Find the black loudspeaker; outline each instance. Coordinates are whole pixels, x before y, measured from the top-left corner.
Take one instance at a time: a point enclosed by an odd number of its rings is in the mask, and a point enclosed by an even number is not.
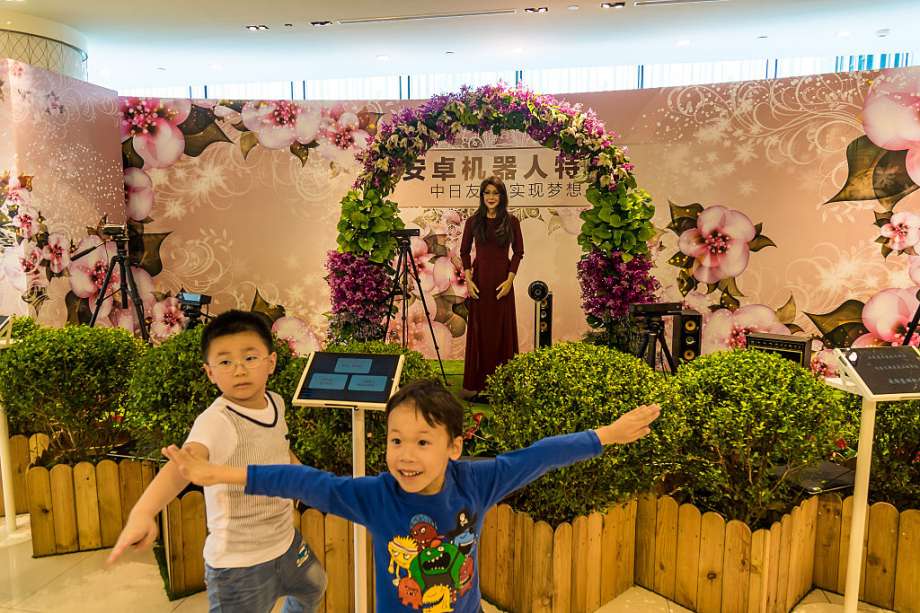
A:
[[[534,349],[551,346],[552,341],[552,317],[553,297],[552,293],[547,292],[541,300],[535,301],[535,324]]]
[[[749,332],[746,336],[746,348],[754,349],[776,353],[781,356],[794,362],[807,369],[811,369],[811,339],[806,337],[777,334]]]
[[[699,357],[701,350],[701,338],[702,316],[699,312],[692,310],[683,310],[673,316],[673,333],[671,350],[676,362],[686,362]]]

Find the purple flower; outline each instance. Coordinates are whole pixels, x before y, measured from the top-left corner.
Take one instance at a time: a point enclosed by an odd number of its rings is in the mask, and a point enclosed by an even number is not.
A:
[[[625,317],[631,304],[647,303],[656,301],[656,293],[660,286],[658,282],[650,273],[652,262],[645,256],[637,256],[625,263],[619,253],[615,252],[608,256],[595,249],[580,260],[577,266],[577,273],[582,291],[582,306],[587,315],[603,321]]]

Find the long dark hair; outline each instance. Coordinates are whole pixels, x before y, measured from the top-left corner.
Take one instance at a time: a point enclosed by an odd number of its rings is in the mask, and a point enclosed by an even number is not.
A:
[[[511,242],[512,232],[510,217],[507,212],[508,202],[508,196],[506,186],[498,176],[491,176],[482,181],[479,192],[479,206],[472,218],[471,226],[476,242],[486,242],[486,222],[488,210],[484,202],[484,191],[489,184],[493,186],[499,191],[499,203],[496,213],[496,218],[495,236],[500,246],[505,247]]]

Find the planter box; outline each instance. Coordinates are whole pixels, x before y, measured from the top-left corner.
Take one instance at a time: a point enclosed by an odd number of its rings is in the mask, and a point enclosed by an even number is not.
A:
[[[95,465],[84,461],[75,466],[57,465],[49,470],[43,467],[33,467],[28,470],[26,480],[32,536],[33,556],[37,557],[110,547],[114,545],[131,509],[155,474],[155,465],[151,462],[104,460]]]

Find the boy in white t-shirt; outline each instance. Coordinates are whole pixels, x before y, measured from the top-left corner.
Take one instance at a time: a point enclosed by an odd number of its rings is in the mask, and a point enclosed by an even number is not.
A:
[[[245,495],[240,485],[217,485],[204,488],[209,533],[205,543],[206,581],[211,612],[261,613],[270,611],[278,598],[285,595],[284,613],[314,612],[327,584],[325,572],[292,523],[292,503],[290,499]],[[207,325],[201,338],[205,372],[223,393],[196,419],[183,448],[196,457],[218,463],[244,467],[251,464],[300,464],[289,448],[283,398],[273,392],[267,392],[266,383],[276,364],[270,328],[259,315],[235,310],[221,314]],[[173,462],[166,463],[130,512],[129,518],[108,560],[111,564],[129,547],[147,548],[157,537],[156,515],[190,483],[181,477]]]

